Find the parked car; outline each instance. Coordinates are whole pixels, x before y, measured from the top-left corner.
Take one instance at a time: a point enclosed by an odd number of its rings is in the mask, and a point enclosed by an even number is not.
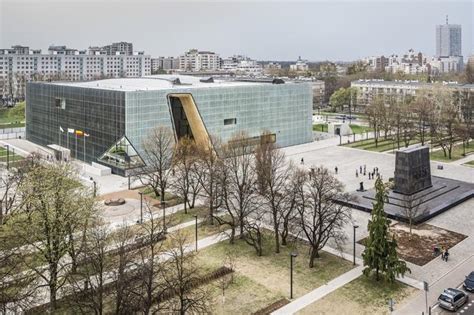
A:
[[[468,298],[467,294],[464,292],[460,290],[452,288],[447,288],[449,289],[445,289],[443,293],[439,296],[438,300],[440,307],[441,307],[448,310],[455,311],[459,309],[461,307],[467,302]]]
[[[474,292],[474,271],[467,276],[463,284],[464,289],[470,292]]]

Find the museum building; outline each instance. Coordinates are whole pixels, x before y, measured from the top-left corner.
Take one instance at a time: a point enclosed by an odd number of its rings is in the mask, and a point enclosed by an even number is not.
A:
[[[174,131],[175,140],[188,135],[199,144],[217,137],[225,142],[239,132],[245,132],[254,143],[270,141],[281,147],[310,142],[312,138],[312,87],[306,83],[289,83],[279,79],[269,80],[219,80],[187,76],[160,75],[138,78],[127,78],[82,82],[31,82],[27,84],[26,99],[26,139],[43,146],[64,148],[72,157],[89,163],[94,162],[111,167],[113,172],[122,175],[144,163],[142,143],[155,126],[165,126]]]

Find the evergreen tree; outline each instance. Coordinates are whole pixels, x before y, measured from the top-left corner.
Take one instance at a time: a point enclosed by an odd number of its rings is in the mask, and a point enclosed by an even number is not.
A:
[[[390,235],[389,229],[390,221],[386,216],[384,210],[384,202],[388,198],[386,189],[380,177],[376,181],[375,186],[376,190],[376,194],[371,215],[371,219],[368,224],[369,237],[367,238],[366,247],[362,255],[365,268],[363,272],[365,276],[369,276],[375,270],[376,281],[380,280],[380,273],[384,274],[386,278],[389,282],[394,282],[396,276],[403,275],[410,270],[403,261],[399,260],[396,250],[397,244],[395,237]]]

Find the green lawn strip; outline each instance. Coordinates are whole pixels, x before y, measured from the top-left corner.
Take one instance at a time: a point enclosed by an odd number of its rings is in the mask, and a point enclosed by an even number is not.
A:
[[[165,194],[165,198],[166,206],[168,207],[175,206],[175,205],[183,203],[183,199],[174,195],[170,193],[166,192]],[[153,191],[150,187],[143,187],[139,189],[139,190],[143,192],[146,196],[155,200],[156,201],[151,204],[159,206],[160,201],[160,197],[157,197]]]
[[[294,293],[295,297],[299,297],[324,284],[336,277],[348,271],[352,268],[352,264],[340,258],[325,252],[321,252],[321,257],[315,261],[315,268],[308,268],[308,246],[301,242],[287,246],[282,246],[279,254],[275,254],[273,244],[274,241],[270,233],[266,233],[264,241],[264,254],[260,258],[256,255],[255,250],[241,239],[237,239],[234,244],[230,244],[229,241],[224,241],[199,251],[198,257],[202,264],[210,266],[214,268],[220,266],[227,255],[231,254],[235,260],[235,264],[236,274],[247,277],[265,287],[270,291],[275,293],[275,297],[288,297],[289,290],[290,253],[296,251],[298,254],[294,261]],[[238,308],[240,301],[231,301],[226,297],[226,302]],[[268,305],[261,305],[250,311],[255,311]],[[249,288],[242,287],[242,294],[249,290]]]
[[[321,123],[317,124],[314,124],[313,127],[313,131],[326,132],[328,132],[328,124],[326,123]]]
[[[463,157],[464,150],[462,144],[458,144],[453,147],[452,152],[452,158],[450,159],[446,156],[444,156],[444,153],[442,149],[435,151],[430,153],[430,156],[431,160],[442,161],[446,161],[448,162],[457,160],[465,157],[464,155]],[[465,150],[466,154],[468,154],[474,152],[474,144],[470,142],[469,146],[466,146]]]
[[[469,162],[462,164],[470,167],[474,167],[474,160],[470,161]]]
[[[17,124],[24,122],[25,118],[25,111],[24,113],[25,106],[25,102],[18,102],[14,107],[10,108],[1,108],[0,111],[0,125]],[[7,128],[9,127],[5,127],[3,128]]]
[[[401,283],[397,281],[393,284],[389,284],[381,280],[377,282],[371,278],[366,278],[365,276],[361,276],[305,308],[296,314],[313,314],[316,312],[325,313],[344,314],[349,311],[353,314],[388,314],[388,301],[391,297],[395,301],[396,305],[413,293],[415,289]]]
[[[11,149],[10,149],[8,153],[8,158],[10,162],[22,160],[25,159],[21,156],[13,153],[15,152]],[[3,148],[5,147],[0,147],[0,162],[6,162],[7,160],[7,149]]]
[[[373,131],[373,129],[367,126],[365,126],[354,124],[350,124],[351,130],[352,128],[353,133],[358,134],[360,134]]]

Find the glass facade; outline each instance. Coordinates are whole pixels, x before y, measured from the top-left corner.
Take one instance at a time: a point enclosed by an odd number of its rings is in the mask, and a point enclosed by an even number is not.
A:
[[[29,83],[27,87],[26,138],[41,145],[58,144],[71,150],[71,156],[87,162],[97,161],[125,136],[133,148],[140,154],[142,150],[142,143],[154,126],[167,126],[175,131],[169,94],[191,94],[208,135],[227,141],[238,132],[244,131],[251,137],[259,137],[265,132],[272,134],[277,145],[283,147],[312,141],[312,95],[311,86],[306,83],[275,84],[267,83],[240,85],[242,84],[220,86],[190,87],[177,85],[168,89],[131,91],[113,90],[46,83]],[[77,136],[76,129],[90,136]]]

